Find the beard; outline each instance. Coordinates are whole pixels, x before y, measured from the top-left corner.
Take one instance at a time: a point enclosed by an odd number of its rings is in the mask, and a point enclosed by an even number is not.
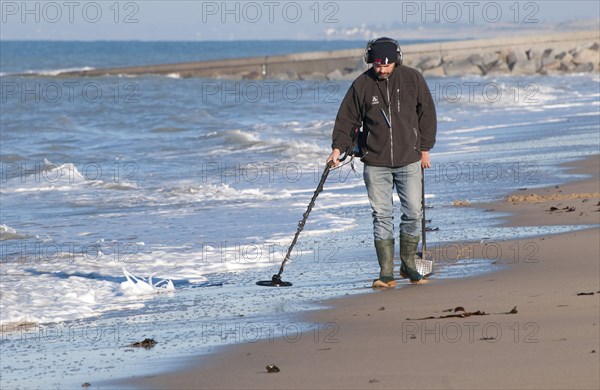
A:
[[[387,80],[395,70],[395,66],[391,67],[386,68],[388,69],[380,68],[379,70],[375,71],[375,69],[373,69],[378,80]]]
[[[380,80],[385,80],[389,78],[391,74],[391,72],[377,72],[377,78]]]

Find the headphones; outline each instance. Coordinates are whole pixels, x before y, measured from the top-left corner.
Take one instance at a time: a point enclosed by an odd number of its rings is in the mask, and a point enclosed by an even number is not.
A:
[[[385,43],[393,43],[396,47],[396,51],[397,57],[395,61],[396,65],[401,65],[403,60],[403,54],[399,45],[397,41],[391,38],[384,37],[370,40],[367,44],[364,55],[364,59],[365,63],[369,64],[373,62],[373,60],[371,57],[371,49],[374,44]]]

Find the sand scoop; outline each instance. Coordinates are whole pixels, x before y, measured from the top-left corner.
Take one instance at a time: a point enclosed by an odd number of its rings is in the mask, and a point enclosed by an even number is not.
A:
[[[427,278],[433,274],[433,259],[431,255],[427,253],[426,246],[426,229],[425,206],[425,184],[424,179],[425,173],[423,168],[422,171],[422,222],[421,226],[422,230],[422,248],[420,256],[417,253],[415,256],[415,262],[416,270],[425,278]]]

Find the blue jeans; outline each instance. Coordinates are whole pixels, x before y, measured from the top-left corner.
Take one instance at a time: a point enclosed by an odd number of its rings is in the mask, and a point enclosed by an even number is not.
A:
[[[399,168],[390,168],[365,165],[363,174],[368,196],[373,212],[373,231],[375,240],[394,239],[393,212],[393,188],[395,187],[400,199],[401,220],[399,232],[418,237],[420,233],[422,214],[422,205],[421,201],[422,191],[422,178],[421,161],[413,163]]]

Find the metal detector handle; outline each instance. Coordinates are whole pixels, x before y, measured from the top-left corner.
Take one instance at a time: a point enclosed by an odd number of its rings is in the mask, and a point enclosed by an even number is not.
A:
[[[349,156],[354,156],[354,151],[358,142],[358,137],[360,129],[359,127],[355,127],[352,131],[351,135],[352,141],[352,143],[344,153],[342,157],[338,159],[341,163],[343,161]]]

